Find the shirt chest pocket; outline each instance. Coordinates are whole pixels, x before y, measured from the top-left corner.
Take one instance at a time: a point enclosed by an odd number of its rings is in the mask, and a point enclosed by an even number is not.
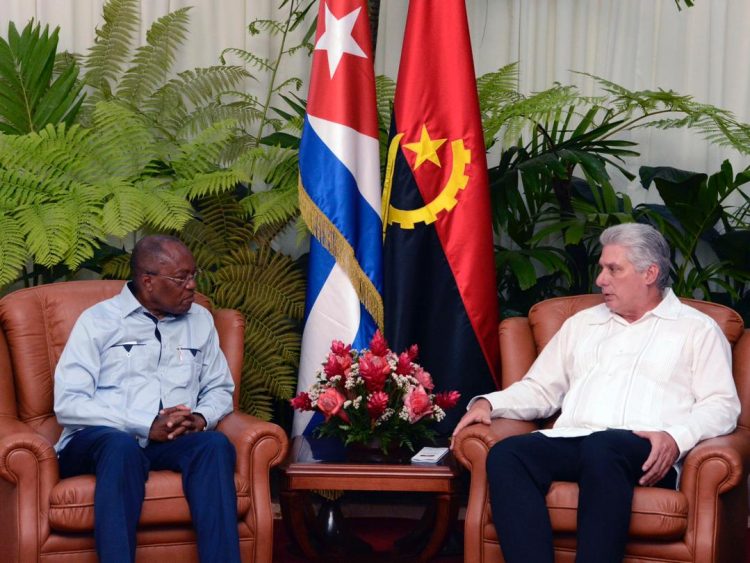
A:
[[[684,339],[671,337],[660,337],[651,341],[643,353],[636,369],[638,375],[656,383],[667,383],[676,372],[689,369],[689,358],[683,357]]]
[[[183,387],[187,388],[196,385],[199,380],[202,368],[203,358],[203,354],[200,349],[182,346],[177,348],[176,353],[170,363],[170,373],[173,384],[177,387]]]
[[[116,344],[110,347],[105,353],[102,358],[103,363],[102,367],[100,384],[105,386],[109,383],[115,383],[115,381],[108,382],[107,378],[119,379],[123,376],[130,377],[145,375],[148,371],[149,365],[146,345],[135,342],[125,342]]]

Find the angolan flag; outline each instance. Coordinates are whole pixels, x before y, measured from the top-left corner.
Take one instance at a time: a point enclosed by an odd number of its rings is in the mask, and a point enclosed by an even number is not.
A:
[[[383,222],[385,227],[384,284],[385,335],[393,350],[401,350],[416,342],[420,350],[418,361],[432,375],[436,391],[457,390],[463,394],[458,407],[450,412],[438,429],[447,435],[463,413],[469,398],[495,389],[499,354],[497,334],[498,308],[486,162],[467,19],[464,0],[410,0],[399,69],[383,198]]]

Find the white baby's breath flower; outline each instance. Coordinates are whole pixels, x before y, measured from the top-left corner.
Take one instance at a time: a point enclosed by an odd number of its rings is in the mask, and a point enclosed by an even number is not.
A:
[[[440,407],[434,404],[433,409],[433,415],[436,421],[441,421],[445,418],[446,414],[444,410]]]

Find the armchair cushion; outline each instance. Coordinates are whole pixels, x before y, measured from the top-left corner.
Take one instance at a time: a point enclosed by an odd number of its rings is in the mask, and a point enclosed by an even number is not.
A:
[[[94,501],[95,479],[93,475],[82,475],[61,480],[53,488],[50,495],[49,524],[52,529],[63,532],[92,532],[94,528]],[[151,471],[146,483],[145,498],[139,523],[140,527],[172,525],[191,525],[191,517],[188,504],[184,496],[180,474],[172,471]],[[235,483],[237,490],[237,505],[238,519],[244,519],[251,505],[249,493],[251,483],[235,473]]]

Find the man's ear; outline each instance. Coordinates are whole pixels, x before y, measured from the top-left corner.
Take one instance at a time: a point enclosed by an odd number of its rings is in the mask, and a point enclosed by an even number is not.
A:
[[[659,268],[656,264],[652,264],[645,270],[645,280],[648,285],[651,285],[655,283],[659,276]]]

